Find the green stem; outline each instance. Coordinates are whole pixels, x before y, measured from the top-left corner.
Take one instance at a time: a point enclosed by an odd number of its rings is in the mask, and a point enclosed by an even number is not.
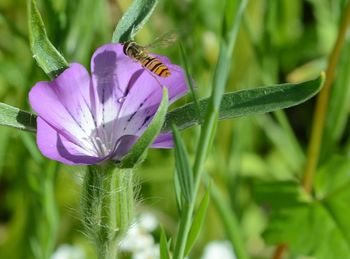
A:
[[[335,44],[329,58],[326,73],[326,78],[322,89],[318,96],[313,121],[310,141],[308,146],[306,163],[302,179],[302,185],[307,193],[311,193],[313,186],[313,182],[319,159],[321,148],[324,129],[327,112],[331,89],[335,74],[337,63],[338,63],[342,47],[344,43],[347,30],[350,23],[350,3],[349,1],[343,14],[342,21]],[[287,244],[281,244],[277,247],[272,259],[281,259],[284,253],[288,248]]]
[[[203,123],[202,122],[202,121],[199,102],[195,92],[192,79],[190,75],[188,63],[186,57],[188,56],[182,43],[180,42],[179,46],[180,48],[180,52],[182,61],[186,74],[186,81],[188,86],[189,86],[192,97],[193,102],[195,107],[196,115],[197,115],[199,124]]]
[[[184,258],[184,254],[188,236],[189,231],[191,226],[192,216],[194,211],[195,205],[195,201],[197,197],[199,187],[203,172],[204,163],[210,147],[210,143],[213,135],[214,135],[218,114],[218,109],[214,105],[214,98],[211,98],[209,103],[208,110],[204,124],[201,128],[201,132],[193,170],[194,178],[193,198],[191,203],[185,204],[183,209],[182,214],[178,236],[174,253],[174,258],[177,259]]]
[[[224,20],[224,31],[222,41],[220,47],[220,52],[216,69],[214,76],[213,83],[212,93],[209,101],[204,123],[202,126],[196,155],[193,170],[194,178],[193,199],[189,204],[185,204],[182,212],[178,236],[175,244],[174,257],[176,259],[180,259],[184,258],[185,249],[187,242],[192,220],[193,213],[195,208],[195,203],[198,193],[199,186],[202,179],[204,163],[212,143],[216,128],[221,100],[224,92],[229,73],[232,55],[241,19],[248,1],[246,0],[240,0],[236,7],[229,1],[227,2],[226,15],[225,19],[229,19],[230,21]],[[232,18],[231,15],[235,15],[233,20]]]
[[[302,184],[306,192],[310,193],[312,190],[314,176],[318,163],[324,129],[325,122],[329,99],[331,91],[331,87],[333,82],[338,61],[340,56],[341,50],[345,40],[346,33],[350,24],[350,2],[348,2],[343,14],[342,21],[341,25],[339,29],[338,36],[330,56],[326,72],[326,79],[323,88],[319,94],[317,100],[313,121],[311,134],[311,138],[308,146],[307,159],[303,176]]]
[[[120,169],[116,168],[111,165],[100,165],[98,166],[90,166],[88,171],[85,176],[82,197],[82,206],[84,223],[89,236],[94,241],[99,259],[113,259],[117,258],[118,242],[125,234],[132,223],[134,204],[133,173],[132,169]]]

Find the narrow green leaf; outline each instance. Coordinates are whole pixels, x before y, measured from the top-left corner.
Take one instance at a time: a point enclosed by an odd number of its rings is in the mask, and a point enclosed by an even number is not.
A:
[[[57,76],[65,69],[69,66],[67,62],[64,58],[53,45],[48,38],[44,25],[44,24],[38,9],[35,0],[28,0],[27,4],[28,12],[29,37],[31,49],[34,57],[38,64],[49,77],[53,78]]]
[[[219,119],[228,119],[236,117],[252,115],[265,113],[294,106],[303,102],[309,99],[317,93],[320,89],[324,80],[324,74],[316,79],[297,84],[283,84],[240,91],[224,94],[220,108]],[[8,105],[0,103],[0,125],[10,126],[19,129],[31,131],[35,131],[35,115],[30,113]],[[181,130],[195,125],[199,123],[198,118],[195,114],[195,103],[190,103],[167,113],[165,121],[161,132],[169,132],[173,123]],[[202,115],[204,115],[208,104],[208,99],[204,99],[200,101],[200,110]]]
[[[344,46],[342,52],[339,63],[337,73],[334,84],[332,88],[331,93],[327,115],[323,140],[321,157],[320,161],[322,161],[330,155],[334,153],[334,151],[336,144],[340,140],[346,129],[346,125],[349,117],[350,99],[350,58],[349,60],[350,52],[350,39],[348,39]]]
[[[177,204],[177,208],[178,208],[179,215],[181,215],[181,212],[183,208],[183,203],[184,203],[183,199],[183,195],[181,193],[181,188],[180,184],[179,175],[175,169],[174,180],[174,184],[175,196]]]
[[[204,221],[209,203],[210,186],[209,184],[207,191],[200,204],[198,210],[195,215],[193,221],[188,237],[185,250],[185,256],[187,256],[191,250],[194,244],[198,237]]]
[[[188,203],[192,201],[193,195],[193,174],[191,166],[188,158],[189,156],[185,146],[179,132],[175,126],[173,128],[173,133],[175,144],[175,157],[176,171],[177,177],[179,180],[180,187],[181,189],[181,193],[186,201]]]
[[[160,259],[170,259],[170,257],[168,249],[167,241],[165,232],[163,228],[161,228],[160,243]]]
[[[196,114],[200,122],[202,121],[199,105],[198,98],[197,98],[195,90],[194,91],[193,81],[190,75],[187,59],[188,56],[182,43],[180,42],[179,44],[182,63],[184,67],[186,75],[186,81],[188,86],[189,86],[191,93],[193,102],[195,106]]]
[[[133,39],[138,30],[142,28],[147,21],[154,10],[159,0],[134,0],[131,5],[123,16],[118,23],[113,34],[112,38],[112,42],[116,43],[117,42],[125,42]]]
[[[324,80],[324,75],[322,72],[321,76],[313,80],[304,82],[297,84],[281,84],[253,89],[243,90],[224,94],[220,107],[219,119],[227,119],[241,116],[245,116],[265,113],[294,106],[303,102],[309,99],[313,96],[320,90]],[[197,116],[194,116],[195,112],[195,103],[189,103],[168,113],[162,129],[163,132],[167,132],[171,130],[171,125],[174,124],[180,129],[184,129],[198,124]],[[205,115],[208,103],[208,99],[204,99],[200,101],[200,111],[203,117]]]
[[[12,127],[22,130],[30,131],[35,132],[36,130],[36,117],[35,115],[12,106],[2,103],[0,103],[0,125]]]
[[[3,128],[2,130],[1,128],[0,141],[0,177],[2,177],[2,173],[7,170],[6,169],[4,166],[6,164],[7,160],[6,161],[7,154],[7,150],[10,146],[11,140],[11,130],[8,128]]]
[[[124,168],[131,168],[135,166],[147,149],[153,142],[154,140],[160,132],[162,126],[164,122],[168,106],[168,94],[167,89],[165,86],[163,89],[163,95],[162,100],[158,109],[151,122],[146,130],[133,146],[129,152],[122,160],[119,165],[119,167]]]

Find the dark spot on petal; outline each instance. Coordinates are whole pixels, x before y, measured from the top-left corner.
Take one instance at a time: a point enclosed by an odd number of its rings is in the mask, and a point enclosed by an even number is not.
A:
[[[142,124],[138,129],[139,130],[150,120],[152,116],[148,115],[150,116],[145,117],[145,118]]]
[[[134,116],[135,116],[137,112],[134,112],[129,118],[127,121],[130,122]]]
[[[125,96],[127,95],[132,87],[136,82],[137,80],[141,75],[144,71],[143,69],[136,71],[131,77],[126,88],[124,95]]]

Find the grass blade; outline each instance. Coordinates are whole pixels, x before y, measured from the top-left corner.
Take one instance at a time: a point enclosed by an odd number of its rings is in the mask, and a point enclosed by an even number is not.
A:
[[[178,212],[180,215],[183,208],[183,204],[184,202],[183,199],[183,195],[181,193],[181,188],[180,184],[179,175],[175,169],[174,180],[174,187],[175,195],[178,211]]]
[[[119,42],[125,42],[133,39],[138,30],[141,29],[150,17],[156,6],[159,0],[134,0],[131,5],[123,16],[118,23],[112,37],[112,42],[116,43]]]
[[[187,256],[197,239],[202,228],[206,214],[207,209],[209,204],[209,202],[210,184],[208,188],[208,189],[200,204],[197,212],[194,217],[192,225],[190,231],[188,235],[188,238],[185,250],[185,255]]]
[[[196,113],[199,121],[200,122],[202,121],[199,104],[198,99],[195,92],[193,84],[193,81],[190,75],[189,70],[187,59],[188,56],[182,43],[180,41],[179,48],[180,46],[180,51],[182,62],[183,65],[186,73],[186,78],[187,84],[190,88],[191,93],[193,102],[195,106]]]
[[[176,241],[174,253],[174,258],[183,258],[187,244],[195,203],[200,183],[203,173],[204,164],[208,153],[211,148],[212,141],[211,140],[214,135],[219,115],[220,106],[229,74],[231,62],[231,58],[242,16],[248,1],[246,0],[241,0],[232,5],[232,1],[226,1],[225,18],[223,22],[223,35],[220,46],[220,52],[213,80],[211,97],[209,98],[207,107],[204,113],[204,122],[202,126],[193,168],[194,180],[194,196],[193,201],[189,204],[188,208],[184,210],[181,216],[179,231]],[[233,21],[231,22],[226,20],[227,18]]]
[[[193,195],[193,174],[191,166],[188,157],[189,157],[185,146],[179,132],[175,126],[173,128],[173,133],[175,144],[175,158],[176,172],[179,183],[181,190],[180,192],[184,198],[187,203],[191,202]]]
[[[320,161],[324,160],[327,156],[334,152],[334,148],[336,144],[341,138],[343,133],[346,128],[346,123],[348,119],[349,112],[350,96],[350,59],[348,58],[350,54],[350,38],[346,42],[341,54],[339,66],[332,91],[329,103],[329,107],[327,112],[327,116],[325,124],[325,131],[323,137],[323,142],[321,156]]]
[[[160,243],[160,259],[170,259],[169,251],[167,241],[165,232],[163,228],[161,228]]]

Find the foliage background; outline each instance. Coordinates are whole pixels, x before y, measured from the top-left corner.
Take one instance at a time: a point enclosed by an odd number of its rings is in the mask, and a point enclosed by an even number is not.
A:
[[[274,251],[274,244],[287,242],[291,244],[290,257],[295,258],[303,254],[311,254],[317,258],[336,258],[332,252],[338,249],[350,257],[350,229],[346,220],[336,220],[338,214],[349,215],[349,185],[350,167],[349,108],[350,40],[347,36],[339,66],[328,114],[324,137],[319,170],[316,179],[314,197],[319,200],[342,188],[342,208],[334,210],[336,216],[328,219],[329,215],[321,216],[323,212],[316,212],[300,219],[289,219],[288,215],[300,215],[292,210],[298,206],[300,190],[299,185],[310,135],[311,123],[314,107],[314,99],[282,112],[220,122],[215,143],[207,161],[206,170],[212,177],[239,220],[246,249],[253,258],[270,258]],[[60,165],[41,156],[35,144],[35,135],[2,127],[0,131],[0,258],[39,258],[61,243],[70,243],[83,248],[88,256],[93,256],[93,249],[84,236],[79,218],[79,200],[83,169]],[[249,3],[235,49],[231,74],[226,90],[230,91],[275,83],[304,81],[318,76],[320,71],[326,68],[328,57],[336,38],[342,10],[347,1],[317,0],[256,0]],[[224,1],[196,0],[161,1],[151,19],[137,35],[137,41],[142,44],[149,43],[158,36],[171,30],[179,31],[186,50],[192,76],[195,80],[198,96],[203,97],[210,93],[211,81],[217,58]],[[115,25],[131,1],[57,0],[43,0],[38,2],[50,39],[68,61],[77,61],[88,67],[91,55],[98,46],[110,41]],[[28,110],[27,93],[36,81],[49,80],[36,64],[29,49],[26,14],[26,1],[0,0],[0,101]],[[178,216],[173,188],[174,161],[172,150],[150,150],[146,161],[137,171],[140,190],[138,212],[152,211],[171,237],[176,233]],[[192,254],[197,259],[210,240],[227,239],[223,222],[212,201],[200,237]],[[190,154],[194,154],[198,131],[195,127],[184,131],[183,135]],[[154,51],[170,56],[174,63],[181,63],[179,49],[176,45]],[[331,245],[319,230],[326,225],[332,233],[339,232]],[[286,216],[275,216],[269,222],[269,216],[282,208]],[[188,96],[179,103],[191,101]],[[303,244],[304,238],[311,241]]]

